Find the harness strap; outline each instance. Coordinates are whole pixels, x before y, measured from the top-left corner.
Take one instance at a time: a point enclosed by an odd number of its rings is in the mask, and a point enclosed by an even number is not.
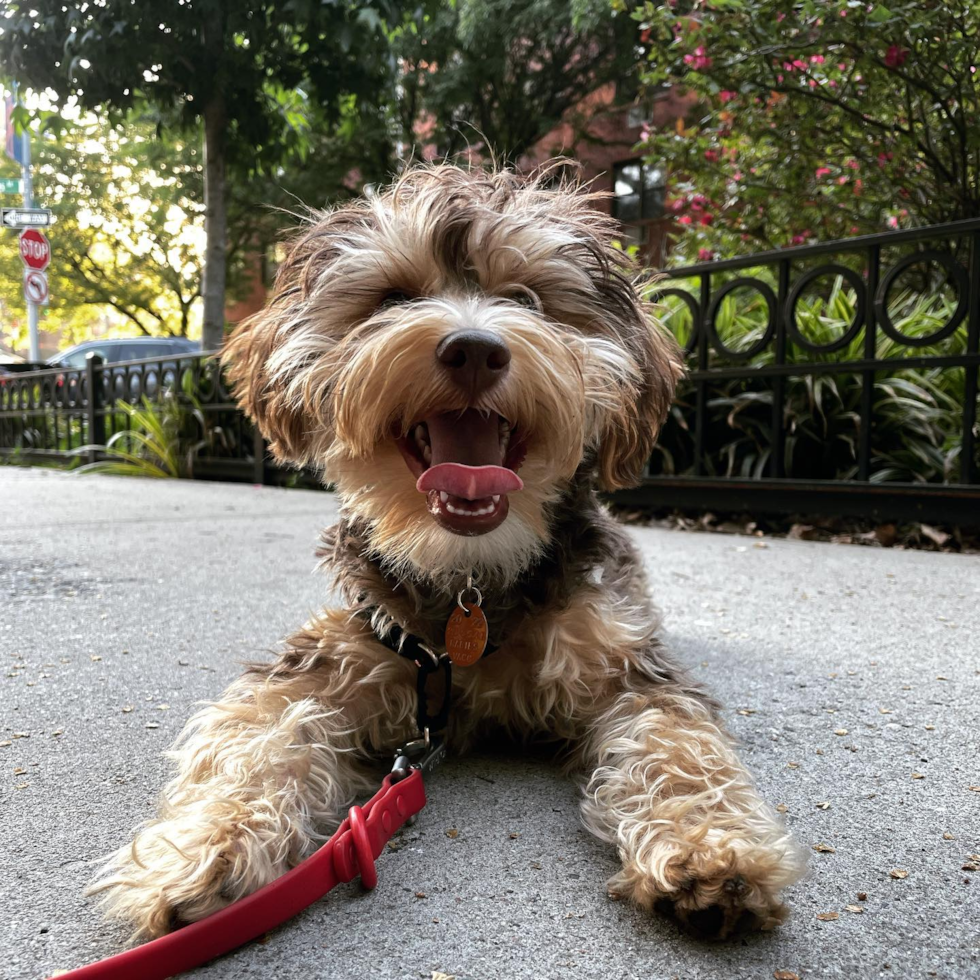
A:
[[[210,916],[157,939],[114,956],[60,975],[65,980],[163,980],[191,969],[232,950],[282,924],[319,899],[339,882],[349,882],[360,874],[363,887],[373,888],[378,880],[374,862],[395,832],[426,805],[422,769],[399,769],[386,776],[378,792],[362,807],[354,806],[335,834],[310,857],[271,883]]]

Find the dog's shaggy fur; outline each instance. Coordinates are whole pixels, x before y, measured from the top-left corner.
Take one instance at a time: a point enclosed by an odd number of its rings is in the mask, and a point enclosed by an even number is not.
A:
[[[293,241],[267,308],[241,325],[224,352],[239,399],[280,459],[319,467],[342,501],[342,520],[325,535],[322,556],[336,574],[346,607],[327,610],[290,638],[276,663],[252,666],[222,697],[193,717],[173,753],[179,772],[166,789],[159,815],[113,858],[98,883],[112,914],[129,920],[142,938],[207,915],[275,878],[308,855],[329,834],[348,805],[377,779],[371,762],[415,735],[415,667],[378,641],[396,624],[440,650],[445,622],[469,573],[483,590],[494,655],[454,672],[454,708],[447,736],[451,749],[463,750],[496,728],[520,737],[547,736],[567,744],[572,765],[587,779],[582,807],[587,827],[618,848],[623,867],[609,882],[610,891],[649,908],[667,903],[681,919],[721,937],[747,918],[767,930],[785,916],[779,893],[802,872],[803,858],[781,821],[759,796],[718,716],[717,706],[663,650],[638,555],[627,536],[598,505],[595,491],[633,484],[641,473],[681,372],[678,350],[660,330],[631,281],[628,259],[610,244],[616,229],[580,188],[551,180],[438,166],[412,169],[387,191],[314,218]],[[429,415],[470,409],[507,420],[523,442],[522,490],[512,494],[506,519],[487,533],[455,533],[435,519],[398,443]],[[499,338],[511,352],[509,367],[488,387],[466,391],[435,353],[453,331],[475,328]]]

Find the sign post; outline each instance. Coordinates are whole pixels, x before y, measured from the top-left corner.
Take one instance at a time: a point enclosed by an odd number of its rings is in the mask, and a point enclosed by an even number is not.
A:
[[[23,213],[32,212],[36,215],[40,213],[33,209],[33,190],[31,170],[31,151],[29,129],[25,126],[19,135],[16,130],[13,114],[17,104],[16,85],[13,94],[5,100],[5,148],[7,155],[20,164],[22,169],[22,189]],[[33,362],[40,362],[40,354],[38,328],[38,305],[30,297],[32,293],[25,282],[25,296],[27,303],[29,338],[29,359]],[[8,209],[4,209],[3,222],[5,227],[22,227],[34,224],[50,225],[50,211],[44,219],[36,220],[27,219],[23,224],[14,220],[15,215],[11,215],[8,222]],[[45,278],[44,296],[47,295]],[[37,294],[36,288],[33,294]]]

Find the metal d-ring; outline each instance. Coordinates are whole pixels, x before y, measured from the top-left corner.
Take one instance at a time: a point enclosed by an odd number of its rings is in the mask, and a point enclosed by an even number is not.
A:
[[[460,591],[457,596],[457,604],[467,617],[471,612],[465,607],[463,600],[463,596],[468,592],[475,593],[477,606],[482,606],[483,596],[479,588],[474,585],[470,584]]]

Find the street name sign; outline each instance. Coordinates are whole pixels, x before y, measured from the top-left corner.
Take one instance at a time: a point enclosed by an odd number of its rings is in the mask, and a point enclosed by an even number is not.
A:
[[[5,177],[0,179],[0,193],[5,194],[22,194],[23,188],[22,180],[19,178]]]
[[[50,210],[45,209],[11,208],[1,208],[0,213],[0,222],[5,227],[14,229],[36,227],[45,227],[52,224],[53,214]]]

